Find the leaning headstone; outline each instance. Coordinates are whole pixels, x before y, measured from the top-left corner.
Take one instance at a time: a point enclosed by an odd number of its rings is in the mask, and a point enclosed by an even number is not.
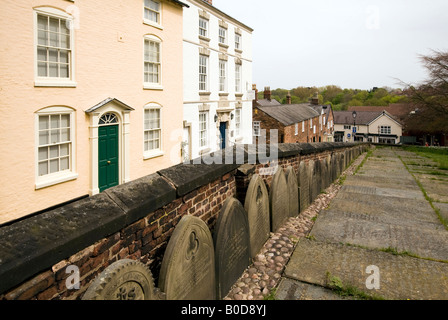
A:
[[[289,166],[286,170],[285,174],[286,176],[287,183],[289,195],[289,215],[290,217],[294,217],[298,216],[300,207],[299,204],[299,197],[298,186],[297,177],[294,171],[293,167]]]
[[[310,201],[313,202],[317,197],[320,193],[321,189],[321,164],[319,160],[315,160],[317,161],[309,161],[312,166],[312,173],[311,177],[310,186],[311,192],[310,190],[311,197]]]
[[[176,227],[168,244],[162,263],[160,274],[159,287],[166,295],[166,300],[216,300],[215,266],[214,249],[213,240],[208,226],[199,218],[192,216],[184,216]]]
[[[269,238],[270,234],[270,219],[269,194],[263,180],[259,175],[255,174],[251,180],[247,190],[244,207],[247,213],[249,227],[249,231],[251,258],[254,258],[259,252]]]
[[[162,299],[162,295],[159,290],[154,288],[154,281],[150,270],[143,264],[137,261],[126,259],[114,263],[105,269],[94,281],[89,287],[82,299],[85,300],[158,300]]]
[[[298,179],[298,183],[300,190],[300,212],[302,212],[308,207],[310,203],[309,180],[309,171],[307,166],[305,162],[303,160],[299,165]]]
[[[321,174],[321,186],[319,192],[325,189],[326,189],[327,179],[327,168],[326,159],[322,159],[320,160]]]
[[[282,226],[284,222],[288,219],[289,215],[289,196],[285,174],[282,167],[278,166],[271,183],[270,193],[269,195],[270,203],[271,231],[273,232],[277,231],[278,228]]]
[[[244,272],[250,263],[250,250],[249,227],[246,212],[240,202],[234,198],[228,198],[224,204],[217,222],[214,235],[215,253],[215,262],[217,293],[217,297],[219,301],[228,294],[231,288]]]

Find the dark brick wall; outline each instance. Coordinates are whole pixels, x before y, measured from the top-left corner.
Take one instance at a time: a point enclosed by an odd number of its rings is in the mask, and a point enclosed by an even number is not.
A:
[[[212,233],[221,208],[228,197],[234,196],[244,204],[245,195],[251,176],[270,165],[258,163],[241,165],[232,164],[212,165],[189,165],[183,164],[161,171],[156,174],[110,189],[103,193],[10,225],[0,228],[0,300],[23,300],[80,299],[92,281],[108,266],[121,259],[132,259],[141,261],[151,269],[157,286],[162,259],[169,240],[177,224],[184,215],[195,215],[207,223]],[[300,162],[323,158],[332,153],[345,152],[350,149],[356,149],[358,154],[368,146],[362,145],[335,143],[316,144],[279,144],[279,158],[277,164],[285,168],[291,164],[297,173]],[[68,267],[74,265],[80,269],[80,290],[67,290],[66,281],[71,274],[66,272]],[[268,188],[273,176],[263,176]]]

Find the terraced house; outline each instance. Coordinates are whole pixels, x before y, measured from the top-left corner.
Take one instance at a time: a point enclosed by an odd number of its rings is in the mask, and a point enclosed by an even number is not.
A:
[[[272,98],[271,87],[264,87],[263,98],[259,100],[256,87],[254,84],[255,95],[256,99],[253,102],[253,143],[258,143],[261,137],[266,140],[266,143],[302,143],[325,142],[334,142],[334,120],[333,111],[331,105],[320,105],[317,96],[312,98],[309,103],[295,104],[291,104],[291,97],[288,93],[287,99],[287,103],[284,105]],[[276,130],[276,136],[274,136],[272,130]]]
[[[252,115],[252,29],[241,22],[221,11],[213,5],[211,0],[186,0],[189,8],[184,10],[184,117],[183,140],[183,159],[187,161],[235,144],[251,143],[252,139],[251,127]]]
[[[181,162],[181,132],[175,136],[176,130],[182,130],[183,82],[182,72],[183,32],[183,9],[189,6],[178,0],[38,0],[24,1],[2,0],[0,4],[0,104],[3,115],[0,121],[1,134],[0,147],[0,171],[3,182],[0,187],[0,224],[78,198],[99,193],[110,187],[136,179]]]

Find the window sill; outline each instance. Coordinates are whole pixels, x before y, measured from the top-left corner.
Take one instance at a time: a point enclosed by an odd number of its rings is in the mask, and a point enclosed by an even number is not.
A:
[[[145,153],[143,159],[146,160],[152,159],[155,158],[164,156],[166,154],[162,151],[152,151],[154,152],[149,152]]]
[[[144,18],[143,23],[146,25],[148,25],[156,28],[162,30],[164,29],[162,25],[159,24],[149,20],[145,20]]]
[[[35,190],[43,189],[44,188],[62,183],[74,180],[78,178],[78,174],[76,173],[59,173],[46,177],[39,177],[39,178],[35,185]]]
[[[229,45],[219,42],[219,46],[223,48],[228,49],[229,47]]]
[[[210,42],[212,40],[210,38],[200,35],[198,36],[200,40],[202,40],[206,42]]]
[[[144,84],[143,87],[144,90],[162,90],[164,89],[162,85],[156,84]]]
[[[241,54],[243,53],[243,50],[239,49],[235,49],[235,52]]]
[[[77,85],[78,84],[74,81],[67,81],[49,80],[35,80],[34,85],[36,87],[58,87],[71,88],[75,88]]]

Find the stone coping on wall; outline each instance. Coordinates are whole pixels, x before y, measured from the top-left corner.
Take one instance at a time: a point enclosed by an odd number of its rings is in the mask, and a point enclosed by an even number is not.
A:
[[[153,212],[164,207],[171,202],[217,179],[222,176],[239,168],[243,163],[237,164],[218,164],[210,165],[205,161],[201,161],[197,164],[188,163],[180,164],[125,184],[110,189],[100,194],[80,200],[62,207],[0,227],[0,294],[14,287],[31,277],[102,239],[115,233]],[[349,143],[317,143],[313,144],[278,144],[278,159],[300,155],[306,155],[353,147],[361,144]],[[239,147],[244,149],[244,163],[252,156],[258,153],[258,149],[252,145],[244,145]],[[238,148],[234,147],[226,151],[227,155],[235,154]],[[224,155],[214,154],[219,157]]]

